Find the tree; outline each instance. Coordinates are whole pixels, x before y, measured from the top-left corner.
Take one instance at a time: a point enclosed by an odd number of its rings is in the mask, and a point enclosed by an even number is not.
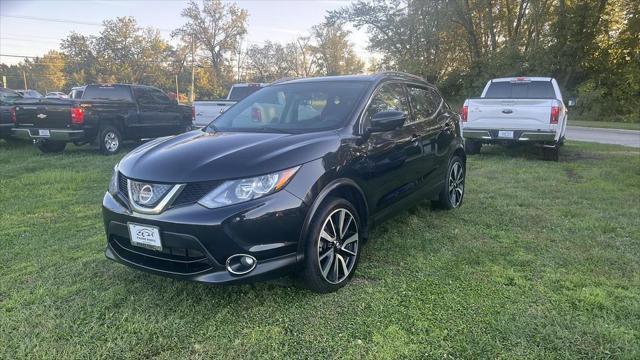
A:
[[[324,75],[335,75],[359,73],[363,70],[364,64],[356,55],[352,45],[348,40],[349,31],[345,30],[343,26],[338,23],[324,23],[312,27],[312,38],[315,42],[313,48],[320,73]]]
[[[65,57],[62,53],[52,50],[34,62],[33,74],[37,79],[37,88],[42,90],[45,92],[58,91],[62,90],[66,82],[66,78],[64,70],[65,68]]]
[[[210,66],[212,71],[211,88],[216,92],[223,93],[223,85],[228,85],[231,79],[227,77],[231,72],[230,59],[237,51],[241,38],[247,33],[246,22],[248,14],[246,10],[239,8],[236,4],[223,3],[219,0],[202,0],[202,8],[195,1],[191,0],[187,8],[182,11],[181,15],[187,19],[187,23],[173,32],[172,36],[180,36],[185,43],[193,42],[195,47],[205,53],[207,57],[206,63]]]

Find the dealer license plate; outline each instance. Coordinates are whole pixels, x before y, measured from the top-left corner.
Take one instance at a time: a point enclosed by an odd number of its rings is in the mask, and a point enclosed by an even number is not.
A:
[[[129,230],[131,243],[133,245],[155,250],[162,251],[162,246],[159,228],[154,226],[144,225],[133,223],[128,223]]]
[[[514,132],[512,131],[499,131],[498,133],[498,137],[501,138],[513,138],[514,134]]]

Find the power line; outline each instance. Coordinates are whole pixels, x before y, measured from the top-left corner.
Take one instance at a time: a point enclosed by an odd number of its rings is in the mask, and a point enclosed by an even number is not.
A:
[[[66,23],[83,25],[92,26],[97,26],[101,27],[105,24],[100,23],[84,21],[80,21],[67,19],[53,18],[37,17],[33,16],[11,15],[0,15],[2,17],[18,19],[26,20],[41,21],[47,22]],[[171,29],[157,28],[153,28],[160,31],[171,32]]]

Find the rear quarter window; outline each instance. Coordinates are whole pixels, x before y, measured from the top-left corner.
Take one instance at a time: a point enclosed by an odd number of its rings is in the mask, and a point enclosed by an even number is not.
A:
[[[131,94],[130,90],[128,86],[120,85],[98,85],[94,86],[88,86],[84,91],[82,95],[82,100],[102,100],[125,101],[131,101]]]
[[[484,97],[487,98],[520,98],[543,99],[555,99],[556,97],[554,89],[550,81],[513,82],[503,81],[493,82],[490,84]]]

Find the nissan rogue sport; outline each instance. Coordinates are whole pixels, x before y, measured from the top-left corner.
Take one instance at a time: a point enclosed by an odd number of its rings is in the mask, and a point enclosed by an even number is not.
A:
[[[106,257],[134,268],[161,275],[207,283],[231,283],[269,278],[294,272],[302,285],[316,292],[332,292],[346,284],[354,273],[370,230],[377,223],[418,201],[432,199],[440,208],[453,209],[463,204],[466,158],[460,133],[459,115],[451,110],[435,87],[418,77],[402,73],[387,72],[373,75],[308,78],[272,84],[243,99],[203,129],[151,141],[132,151],[116,165],[103,204],[104,223],[107,235]]]

